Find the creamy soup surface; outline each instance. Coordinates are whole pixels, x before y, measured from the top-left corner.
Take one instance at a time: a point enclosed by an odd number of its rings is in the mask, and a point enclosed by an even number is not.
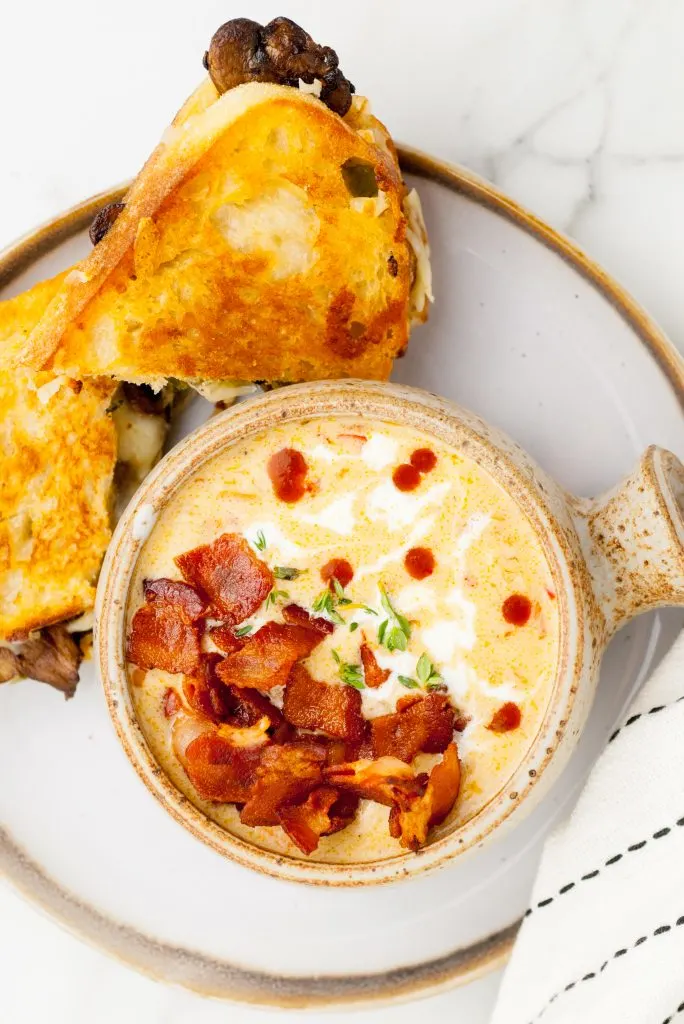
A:
[[[559,642],[557,602],[548,562],[525,515],[489,474],[470,459],[410,427],[338,416],[284,424],[235,445],[201,467],[156,519],[142,508],[134,527],[148,534],[135,569],[127,622],[142,603],[143,579],[182,578],[173,558],[226,532],[241,534],[270,568],[306,570],[294,580],[277,579],[273,594],[244,625],[257,629],[270,620],[283,621],[281,608],[292,601],[310,611],[326,588],[320,570],[334,558],[347,561],[354,573],[343,594],[352,603],[335,606],[342,620],[305,662],[313,677],[340,686],[340,663],[358,667],[360,644],[365,640],[372,646],[378,664],[391,675],[380,687],[361,689],[363,714],[368,719],[393,712],[399,699],[436,683],[445,687],[459,715],[455,736],[462,768],[461,792],[448,822],[463,823],[474,815],[504,786],[521,761],[542,722],[555,676]],[[153,754],[172,781],[201,810],[232,833],[272,851],[302,856],[279,828],[242,826],[235,806],[202,801],[174,755],[161,702],[169,685],[182,692],[182,678],[155,669],[144,673],[128,665],[134,707]],[[335,862],[371,860],[404,852],[387,831],[388,807],[363,800],[357,817],[345,830],[324,838],[310,859]],[[284,448],[299,450],[306,460],[308,488],[298,501],[286,502],[277,496],[267,469],[269,457]],[[382,619],[381,589],[412,627],[405,650],[389,650],[377,640]],[[520,725],[501,732],[491,727],[505,704],[510,727],[510,704],[520,709]],[[428,685],[418,679],[418,659],[426,653],[434,673]],[[416,769],[427,770],[440,756],[422,754],[415,760]],[[269,694],[274,703],[282,702],[282,689]],[[204,649],[214,649],[205,635]]]

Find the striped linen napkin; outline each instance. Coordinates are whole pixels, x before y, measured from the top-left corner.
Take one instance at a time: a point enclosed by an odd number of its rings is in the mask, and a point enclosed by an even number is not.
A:
[[[553,833],[546,844],[530,905],[504,978],[491,1024],[684,1024],[684,633],[641,692],[596,765],[571,817]]]

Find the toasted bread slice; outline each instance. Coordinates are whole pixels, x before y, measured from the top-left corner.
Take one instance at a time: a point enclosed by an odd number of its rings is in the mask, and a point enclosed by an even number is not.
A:
[[[411,294],[417,260],[407,238],[407,218],[403,209],[405,191],[389,136],[358,99],[344,120],[313,96],[289,87],[260,83],[243,84],[218,97],[211,83],[203,83],[186,104],[128,192],[124,210],[91,255],[68,274],[44,315],[25,341],[17,338],[4,349],[1,365],[23,365],[78,377],[106,375],[159,388],[170,377],[189,382],[240,380],[292,381],[347,376],[386,379],[396,356],[406,348],[410,320],[424,317],[429,284],[417,301]],[[420,232],[408,226],[415,242]]]
[[[21,369],[0,373],[0,431],[2,438],[2,458],[0,464],[0,638],[11,640],[23,639],[33,630],[78,616],[93,606],[95,581],[110,534],[110,495],[117,454],[116,428],[107,410],[116,386],[113,381],[92,379],[82,385],[69,377]],[[28,334],[64,281],[63,273],[14,298],[0,303],[0,347]]]
[[[167,428],[167,414],[160,400],[146,406],[143,397],[107,378],[91,378],[82,383],[68,376],[20,368],[0,374],[0,641],[19,641],[33,631],[80,616],[92,609],[98,572],[111,534],[111,522],[116,502],[129,496],[160,455]],[[0,302],[0,349],[18,338],[26,338],[62,285],[67,271],[13,298]]]

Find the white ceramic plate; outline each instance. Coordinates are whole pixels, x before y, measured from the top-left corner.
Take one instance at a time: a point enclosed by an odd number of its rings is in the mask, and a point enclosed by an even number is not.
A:
[[[252,873],[223,859],[176,824],[143,787],[118,747],[93,666],[87,666],[75,699],[65,704],[56,692],[35,682],[0,688],[0,867],[19,888],[66,925],[140,969],[213,995],[268,1005],[331,1005],[406,998],[471,979],[505,959],[526,904],[544,836],[568,807],[633,692],[668,647],[683,619],[680,612],[643,617],[616,638],[605,661],[594,711],[573,760],[546,801],[513,834],[440,872],[411,882],[353,891],[297,886]],[[659,443],[684,457],[684,370],[669,344],[627,296],[569,244],[484,183],[405,150],[404,165],[421,192],[432,243],[436,301],[429,325],[415,332],[407,357],[396,366],[395,378],[443,394],[475,409],[521,442],[549,472],[576,494],[595,494],[627,472],[648,443]],[[66,266],[89,249],[84,228],[102,196],[27,238],[0,261],[0,281],[8,295]],[[201,405],[191,412],[196,422],[209,408]]]

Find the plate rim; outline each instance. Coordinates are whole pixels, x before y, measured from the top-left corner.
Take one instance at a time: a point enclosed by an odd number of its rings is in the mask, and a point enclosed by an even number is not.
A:
[[[506,964],[520,924],[518,920],[480,941],[425,962],[364,975],[298,977],[253,970],[160,942],[84,903],[54,879],[15,842],[0,825],[0,878],[6,880],[19,894],[68,931],[122,963],[160,981],[179,984],[202,995],[268,1008],[319,1009],[375,1007],[435,995],[449,988],[469,983]],[[439,159],[411,146],[397,145],[402,171],[445,186],[510,221],[563,259],[606,298],[649,351],[665,375],[680,405],[684,410],[684,359],[656,322],[622,286],[575,243],[493,185],[467,169]],[[0,288],[4,288],[37,260],[85,229],[101,206],[119,200],[129,187],[127,182],[91,196],[25,234],[0,252]],[[175,962],[169,971],[168,958]]]

